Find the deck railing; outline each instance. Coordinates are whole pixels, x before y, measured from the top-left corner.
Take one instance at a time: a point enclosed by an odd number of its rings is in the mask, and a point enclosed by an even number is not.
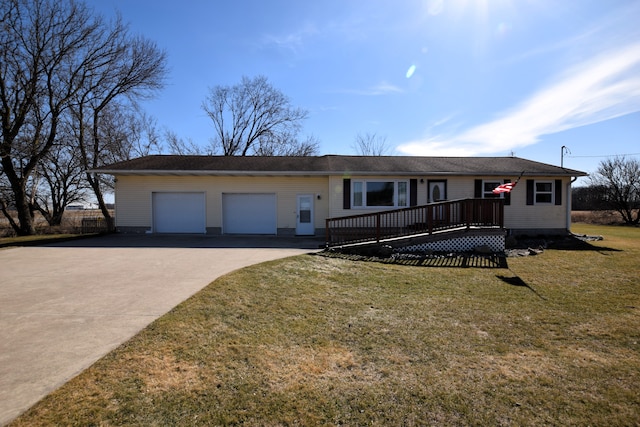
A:
[[[461,199],[374,213],[326,219],[326,246],[334,246],[362,242],[380,242],[381,240],[418,234],[431,234],[435,232],[449,229],[479,227],[504,227],[504,199]]]

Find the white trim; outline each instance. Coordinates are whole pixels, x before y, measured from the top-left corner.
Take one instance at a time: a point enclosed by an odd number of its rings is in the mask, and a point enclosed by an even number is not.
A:
[[[493,189],[497,188],[498,186],[503,184],[503,180],[501,180],[483,179],[482,182],[482,193],[481,195],[483,199],[489,199],[504,198],[504,193],[499,193],[501,194],[496,195],[492,193]],[[489,191],[485,191],[485,183],[497,184]],[[491,197],[486,197],[487,194],[491,194]]]
[[[534,192],[533,197],[534,201],[534,205],[555,205],[555,182],[547,180],[534,180]],[[550,191],[538,191],[537,187],[539,183],[542,184],[548,184],[552,187]],[[546,202],[538,202],[538,194],[543,195],[550,195],[550,201]]]
[[[410,179],[392,179],[370,178],[368,179],[352,179],[350,193],[351,209],[371,209],[375,210],[386,209],[396,209],[410,206]],[[393,205],[371,206],[367,206],[367,182],[384,182],[386,183],[391,182],[394,184]],[[398,184],[401,183],[406,183],[406,196],[405,205],[398,205],[398,197],[399,193]],[[355,204],[355,187],[357,183],[362,183],[362,205]]]

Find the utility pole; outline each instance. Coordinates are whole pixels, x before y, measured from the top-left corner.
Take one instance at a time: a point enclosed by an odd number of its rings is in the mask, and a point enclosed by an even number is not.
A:
[[[563,166],[564,160],[564,154],[566,153],[571,154],[569,148],[563,145],[561,148],[561,167],[565,167]]]

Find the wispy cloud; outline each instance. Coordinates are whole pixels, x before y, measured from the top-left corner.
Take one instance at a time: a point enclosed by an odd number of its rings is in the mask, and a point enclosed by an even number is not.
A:
[[[313,23],[307,23],[294,31],[283,34],[267,34],[263,36],[260,44],[264,47],[276,48],[277,49],[294,53],[299,53],[303,50],[307,40],[317,35],[319,31]]]
[[[453,134],[429,136],[421,140],[411,141],[401,145],[396,149],[400,152],[412,155],[452,155],[465,156],[504,152],[533,144],[539,141],[541,136],[608,120],[640,111],[640,43],[632,43],[579,63],[562,73],[550,84],[533,95],[516,107],[499,115],[495,120]]]
[[[392,84],[385,81],[382,81],[377,84],[367,88],[359,89],[345,89],[333,91],[336,93],[351,94],[355,95],[368,96],[375,96],[404,93],[404,89],[398,86]]]
[[[304,22],[295,28],[286,32],[280,33],[268,33],[263,35],[257,44],[262,48],[269,49],[276,49],[290,53],[299,54],[303,52],[306,48],[319,42],[330,43],[334,42],[345,43],[358,42],[366,40],[366,35],[369,28],[366,21],[363,17],[358,16],[350,18],[348,17],[338,20],[331,20],[325,21],[318,19]]]

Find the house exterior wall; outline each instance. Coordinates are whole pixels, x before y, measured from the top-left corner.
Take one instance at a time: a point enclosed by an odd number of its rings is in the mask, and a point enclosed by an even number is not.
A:
[[[206,200],[206,227],[209,234],[220,234],[222,230],[222,193],[275,193],[277,200],[277,226],[279,234],[295,234],[297,210],[297,194],[314,194],[314,223],[317,234],[323,234],[326,218],[372,213],[381,209],[373,208],[343,209],[343,190],[344,176],[338,175],[325,177],[317,176],[157,176],[118,175],[116,182],[116,225],[119,230],[133,232],[151,232],[153,227],[152,208],[152,192],[204,192]],[[528,177],[523,177],[511,193],[511,203],[505,207],[505,228],[516,234],[551,234],[567,230],[570,226],[567,203],[570,198],[570,177]],[[433,180],[446,180],[446,199],[451,200],[475,197],[475,180],[482,179],[502,182],[510,177],[499,179],[489,176],[459,177],[427,176],[350,176],[351,180],[404,180],[415,179],[417,184],[416,203],[420,205],[428,203],[428,181]],[[527,179],[551,182],[561,179],[562,196],[560,206],[553,203],[527,205]]]
[[[120,175],[116,177],[116,226],[120,231],[139,232],[152,232],[152,193],[157,192],[204,192],[206,201],[206,227],[209,234],[220,234],[222,230],[222,193],[275,193],[277,201],[277,226],[279,234],[295,234],[297,211],[297,195],[306,194],[314,194],[314,224],[318,235],[323,232],[329,204],[327,177],[262,177],[240,176],[153,176]]]
[[[528,176],[522,178],[511,193],[511,203],[505,206],[505,228],[516,234],[549,234],[562,233],[570,228],[567,211],[570,198],[570,178],[547,177],[541,176]],[[428,180],[446,180],[446,195],[447,201],[475,197],[475,179],[497,181],[514,180],[518,177],[511,177],[497,178],[493,176],[446,177],[425,175],[420,177],[384,176],[355,176],[347,177],[353,180],[396,180],[417,179],[417,204],[426,204],[428,200]],[[554,182],[557,178],[561,180],[562,201],[560,205],[553,203],[527,205],[526,179],[537,181]],[[344,176],[330,176],[329,185],[331,197],[329,208],[330,217],[338,217],[371,213],[381,209],[368,208],[348,209],[343,209],[343,188]]]

